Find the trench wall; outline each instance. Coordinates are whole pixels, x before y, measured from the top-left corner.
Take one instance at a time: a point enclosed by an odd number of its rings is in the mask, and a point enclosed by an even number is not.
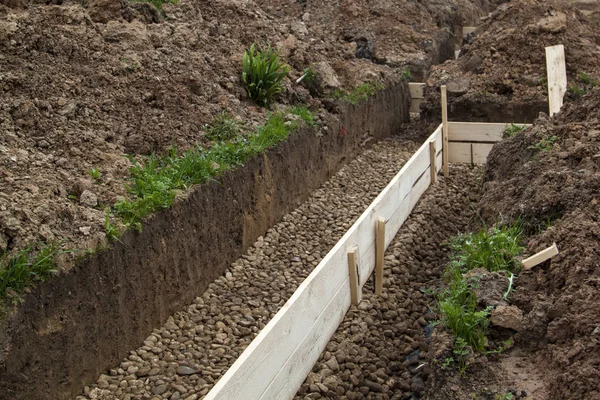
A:
[[[10,317],[0,324],[0,399],[57,400],[72,399],[109,366],[117,363],[142,342],[156,326],[163,324],[169,316],[190,303],[261,235],[288,212],[294,209],[344,164],[356,156],[372,143],[399,132],[401,125],[409,119],[410,92],[405,81],[389,85],[367,101],[355,106],[348,104],[338,116],[330,115],[319,129],[303,128],[269,151],[250,160],[245,166],[224,175],[217,181],[197,187],[167,211],[159,213],[144,223],[142,233],[128,232],[108,250],[88,258],[57,278],[36,287]]]

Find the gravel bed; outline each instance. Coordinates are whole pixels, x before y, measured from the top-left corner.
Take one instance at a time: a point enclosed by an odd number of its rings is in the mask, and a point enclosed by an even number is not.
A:
[[[447,263],[447,248],[441,245],[457,233],[467,231],[475,216],[474,211],[470,204],[478,200],[478,178],[482,176],[482,169],[462,166],[451,166],[449,179],[444,179],[441,175],[437,184],[425,193],[387,250],[385,258],[384,289],[383,297],[375,296],[371,279],[365,286],[361,303],[350,310],[298,392],[295,399],[338,399],[342,400],[375,399],[403,399],[420,398],[425,388],[424,383],[430,368],[420,359],[419,354],[427,350],[426,334],[429,322],[437,318],[431,308],[433,302],[426,289],[435,283]]]
[[[99,377],[95,384],[85,388],[84,392],[77,400],[92,399],[149,399],[194,400],[201,399],[232,364],[257,334],[283,305],[301,283],[418,148],[419,144],[411,141],[390,139],[379,143],[343,168],[297,209],[284,217],[283,221],[272,228],[262,237],[221,277],[211,284],[205,293],[186,309],[170,317],[164,326],[154,330],[138,349],[133,349],[128,357]]]

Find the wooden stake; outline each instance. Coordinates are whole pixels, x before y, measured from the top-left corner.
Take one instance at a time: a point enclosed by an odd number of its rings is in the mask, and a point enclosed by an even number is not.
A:
[[[562,44],[545,48],[546,56],[548,88],[549,112],[550,116],[560,111],[563,103],[563,98],[567,89],[567,80],[564,47]]]
[[[555,242],[553,245],[522,261],[523,266],[525,270],[528,270],[558,254],[559,254],[559,251]]]
[[[441,88],[442,125],[443,149],[443,158],[444,176],[448,177],[449,173],[448,164],[448,130],[447,107],[447,89],[446,85],[442,85]]]
[[[349,249],[347,254],[348,260],[348,267],[350,280],[351,298],[351,305],[358,305],[360,298],[359,288],[358,273],[356,258],[358,253],[358,246],[355,246]]]
[[[386,221],[383,217],[379,217],[377,222],[376,243],[376,259],[375,272],[376,270],[375,279],[375,295],[381,296],[383,288],[384,257],[385,249],[385,231]]]
[[[436,158],[436,150],[435,141],[431,141],[429,142],[430,164],[430,172],[431,184],[437,183],[436,182],[437,177]]]

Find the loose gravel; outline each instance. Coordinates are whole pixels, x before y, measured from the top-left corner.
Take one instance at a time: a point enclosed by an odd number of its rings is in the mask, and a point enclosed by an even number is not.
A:
[[[204,294],[186,309],[168,318],[167,322],[151,334],[138,349],[132,350],[127,358],[98,378],[96,384],[85,388],[84,393],[76,400],[143,399],[196,400],[202,398],[239,356],[257,334],[283,305],[296,289],[417,149],[419,144],[411,141],[391,139],[379,143],[343,168],[297,209],[286,216],[263,236],[221,277],[211,284]],[[362,321],[358,326],[368,328],[367,321]],[[386,286],[392,285],[392,278],[388,278]],[[424,310],[415,308],[415,316]]]
[[[482,176],[482,169],[459,166],[451,166],[449,179],[440,177],[440,181],[425,193],[388,248],[385,258],[384,287],[383,297],[375,296],[371,280],[363,290],[363,299],[357,307],[352,307],[296,395],[295,400],[336,399],[348,400],[369,399],[390,400],[420,398],[425,389],[424,382],[429,372],[429,366],[418,356],[427,350],[427,333],[430,329],[429,323],[436,318],[433,308],[433,300],[427,290],[436,283],[448,260],[447,249],[443,244],[451,237],[468,230],[475,217],[471,203],[478,201],[478,178]]]

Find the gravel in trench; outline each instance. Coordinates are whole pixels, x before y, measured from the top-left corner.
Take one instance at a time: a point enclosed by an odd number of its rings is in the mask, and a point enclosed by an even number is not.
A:
[[[429,372],[429,366],[418,356],[427,350],[426,332],[430,329],[428,324],[437,317],[431,310],[433,302],[427,291],[440,276],[448,260],[447,249],[443,244],[458,233],[468,231],[476,215],[471,204],[479,200],[479,179],[482,175],[483,169],[452,165],[448,180],[440,176],[438,183],[425,193],[388,248],[385,255],[384,292],[382,297],[375,296],[371,279],[364,288],[362,302],[356,307],[352,307],[296,395],[295,400],[332,399],[348,400],[369,399],[405,399],[420,398],[425,388],[424,382]]]
[[[138,349],[133,349],[128,357],[99,377],[96,384],[85,388],[84,393],[76,400],[143,399],[197,400],[202,398],[233,363],[257,334],[283,305],[295,290],[418,148],[419,143],[396,139],[389,139],[379,143],[343,168],[311,196],[308,201],[286,216],[262,237],[221,277],[211,284],[205,293],[186,309],[170,317],[164,326],[154,330]]]

